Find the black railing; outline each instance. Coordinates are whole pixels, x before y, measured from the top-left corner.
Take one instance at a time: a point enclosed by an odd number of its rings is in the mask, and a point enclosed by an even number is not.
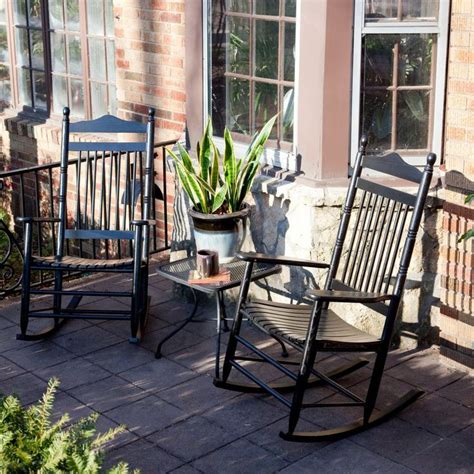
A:
[[[22,227],[18,226],[14,220],[18,217],[28,216],[37,217],[57,217],[58,187],[60,162],[46,164],[0,172],[0,299],[20,289],[23,259],[22,249]],[[168,228],[169,214],[167,179],[169,172],[167,168],[166,147],[174,145],[176,140],[155,143],[155,158],[161,155],[161,165],[159,171],[155,169],[155,177],[154,196],[152,210],[152,218],[158,223],[152,227],[150,243],[150,250],[152,254],[168,250],[170,246]],[[34,232],[34,239],[36,250],[40,255],[45,252],[53,254],[55,250],[55,226],[37,222]],[[40,285],[50,282],[52,275],[40,271],[33,285]],[[79,166],[79,159],[71,159],[68,164]],[[81,257],[83,252],[82,246],[78,251]],[[98,155],[98,159],[104,158]]]

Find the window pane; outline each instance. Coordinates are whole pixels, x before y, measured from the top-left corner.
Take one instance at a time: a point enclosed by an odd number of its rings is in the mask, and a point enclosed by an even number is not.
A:
[[[241,12],[247,13],[249,10],[248,0],[226,0],[226,7],[228,11]]]
[[[4,108],[10,105],[11,99],[11,91],[10,74],[10,70],[8,66],[0,64],[0,108]]]
[[[6,20],[5,2],[5,0],[0,0],[0,22],[5,22]]]
[[[87,11],[88,29],[88,33],[94,35],[104,35],[103,14],[103,4],[102,0],[87,0]]]
[[[285,3],[285,16],[292,17],[296,17],[296,14],[297,0],[286,0]]]
[[[7,25],[0,25],[0,61],[3,62],[9,62],[8,55],[7,31],[6,26]]]
[[[292,23],[285,23],[285,37],[284,60],[284,79],[287,81],[294,81],[295,67],[295,40],[296,24]]]
[[[28,0],[29,6],[29,26],[41,27],[42,25],[41,12],[41,0]]]
[[[284,141],[293,142],[294,111],[294,88],[285,87],[283,90],[284,94],[283,99],[282,126],[282,135]]]
[[[402,5],[402,19],[409,21],[420,20],[436,20],[438,16],[439,6],[439,0],[403,0]]]
[[[26,0],[18,0],[14,2],[13,1],[14,10],[13,8],[14,16],[14,23],[17,25],[26,25]]]
[[[278,78],[278,55],[279,23],[275,21],[255,20],[255,75],[260,77],[276,79]]]
[[[280,0],[260,0],[255,2],[254,1],[255,7],[255,13],[265,15],[270,15],[279,16],[279,6]]]
[[[116,115],[117,111],[116,87],[113,85],[109,85],[109,113],[115,115]]]
[[[91,92],[92,114],[94,118],[107,114],[107,85],[98,83],[92,82],[90,84]]]
[[[361,103],[361,134],[366,133],[369,139],[369,147],[370,151],[379,153],[391,149],[392,113],[392,94],[388,91],[372,91],[363,93]]]
[[[81,48],[80,37],[75,35],[75,36],[68,35],[67,41],[68,39],[69,59],[69,74],[80,75],[82,74],[82,67]]]
[[[246,19],[234,17],[228,17],[228,22],[229,38],[228,42],[229,46],[228,53],[228,60],[227,69],[228,71],[249,75],[249,47],[250,25],[250,21]]]
[[[438,18],[439,4],[439,0],[403,0],[400,4],[398,0],[365,0],[365,17],[366,21],[377,21],[381,22],[386,21],[434,21]]]
[[[56,29],[64,29],[63,5],[63,0],[49,0],[49,14],[50,24],[51,28]]]
[[[31,38],[31,52],[32,56],[31,59],[32,63],[32,67],[40,69],[44,69],[44,59],[43,40],[42,31],[30,30]]]
[[[51,33],[51,39],[52,59],[51,57],[52,65],[52,70],[55,72],[66,72],[66,65],[65,40],[65,35],[60,33]]]
[[[53,91],[53,111],[58,114],[62,113],[62,108],[68,105],[67,88],[67,79],[64,77],[53,75],[52,83]]]
[[[15,30],[16,42],[17,64],[22,65],[29,66],[29,58],[28,37],[28,33],[26,29],[22,28],[16,28]]]
[[[70,104],[72,115],[79,117],[84,117],[84,95],[83,84],[81,80],[72,79],[70,80],[71,96],[71,104]]]
[[[365,0],[365,19],[369,21],[380,21],[385,19],[392,20],[397,19],[398,5],[398,0]]]
[[[66,18],[67,26],[70,31],[79,31],[80,27],[79,12],[79,5],[78,0],[66,0]]]
[[[114,40],[108,40],[106,41],[107,45],[107,72],[108,80],[114,82],[115,82],[115,44]]]
[[[429,92],[425,91],[420,91],[413,90],[409,91],[398,91],[398,98],[397,121],[397,149],[424,149],[428,148],[428,142],[429,100]]]
[[[393,50],[396,35],[365,35],[362,48],[362,81],[364,86],[388,86],[392,84],[393,80]]]
[[[255,117],[255,130],[260,130],[269,119],[277,113],[277,102],[278,92],[277,85],[258,82],[256,82],[255,85],[254,111]],[[270,136],[270,138],[276,138],[277,134],[277,127],[274,127]]]
[[[32,106],[31,93],[31,85],[30,74],[29,70],[21,68],[17,68],[18,74],[19,96],[20,103],[23,105]]]
[[[399,85],[429,85],[431,81],[431,76],[433,35],[422,34],[418,35],[413,34],[400,37],[399,64]]]
[[[34,100],[34,107],[37,109],[41,109],[46,110],[47,106],[47,99],[46,78],[45,73],[41,72],[33,71]]]
[[[96,80],[102,81],[106,81],[105,52],[105,45],[104,40],[96,38],[89,38],[89,56],[90,78]]]
[[[105,0],[105,11],[106,31],[106,35],[109,36],[113,37],[114,35],[114,18],[112,0]]]
[[[249,134],[250,130],[249,125],[249,81],[232,78],[228,80],[229,108],[229,112],[227,121],[227,125],[230,130],[245,134]]]

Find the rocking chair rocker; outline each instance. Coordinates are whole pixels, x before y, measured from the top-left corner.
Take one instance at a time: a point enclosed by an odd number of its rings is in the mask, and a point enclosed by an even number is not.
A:
[[[44,338],[54,333],[70,318],[129,320],[131,325],[130,342],[138,342],[145,325],[149,302],[147,294],[150,228],[156,222],[150,219],[153,203],[154,111],[150,109],[147,123],[126,121],[110,115],[106,115],[95,120],[69,123],[69,109],[65,107],[63,116],[62,143],[59,192],[58,218],[42,218],[22,217],[17,220],[24,223],[25,249],[20,321],[20,332],[16,339],[33,340]],[[63,276],[65,272],[84,273],[125,273],[131,276],[131,291],[67,290],[63,288]],[[32,243],[33,224],[38,225],[46,222],[51,223],[54,232],[57,225],[54,255],[45,257],[40,250],[39,255],[33,254]],[[131,305],[120,310],[112,309],[87,309],[78,307],[82,298],[86,296],[127,298]],[[54,288],[31,289],[31,271],[46,271],[54,274]],[[52,295],[53,307],[37,310],[30,310],[30,294]],[[28,333],[29,318],[52,318],[52,326],[39,333]],[[117,141],[70,141],[70,133],[81,136],[88,135],[115,134]],[[135,134],[143,136],[142,141],[130,142],[118,141],[122,134]],[[64,304],[64,297],[71,297],[69,304]],[[67,205],[73,198],[75,203],[68,209]],[[77,158],[71,157],[71,153],[77,153]]]
[[[245,275],[242,283],[234,321],[223,366],[222,378],[213,380],[217,387],[249,393],[269,393],[290,409],[288,432],[279,433],[284,440],[305,442],[322,441],[341,438],[367,429],[386,420],[416,400],[424,392],[412,390],[391,406],[380,411],[374,411],[387,356],[414,246],[433,172],[436,156],[430,152],[423,172],[405,162],[395,152],[385,156],[366,156],[367,139],[362,137],[347,195],[330,264],[321,263],[255,253],[240,253],[238,257],[247,262]],[[257,262],[328,269],[324,289],[308,289],[307,296],[313,300],[313,304],[287,304],[261,300],[247,301],[252,267]],[[376,358],[366,397],[362,398],[338,383],[337,379],[367,364],[367,360],[360,359],[329,373],[322,373],[315,363],[317,352],[375,352]],[[335,407],[363,407],[363,416],[348,425],[316,432],[296,432],[302,408]],[[344,320],[330,307],[331,303],[359,303],[383,315],[385,319],[381,335],[377,337],[355,327]],[[276,337],[302,354],[301,362],[278,360],[258,348],[241,334],[242,321],[245,316],[254,327],[272,337]],[[291,383],[266,383],[241,364],[242,360],[267,363],[278,369],[290,379]],[[305,389],[319,385],[327,385],[350,400],[338,403],[304,403]],[[372,170],[389,178],[396,178],[416,183],[419,187],[416,196],[389,187],[362,174],[363,170]],[[233,368],[251,380],[250,384],[232,382],[229,377]],[[257,355],[251,358],[236,353],[238,344]],[[287,365],[299,365],[298,374],[290,370]],[[350,227],[351,214],[354,207],[355,221]],[[283,395],[287,392],[293,392],[291,400]]]

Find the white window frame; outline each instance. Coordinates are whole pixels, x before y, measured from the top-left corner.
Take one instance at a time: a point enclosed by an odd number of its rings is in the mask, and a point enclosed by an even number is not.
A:
[[[360,130],[360,96],[361,82],[362,38],[364,34],[406,34],[413,33],[437,34],[437,54],[435,60],[436,78],[433,90],[434,96],[432,141],[431,150],[441,157],[444,116],[444,109],[447,53],[450,4],[450,0],[440,0],[437,21],[426,21],[410,22],[406,21],[380,22],[366,22],[364,17],[365,5],[365,0],[355,0],[354,11],[354,36],[352,76],[351,139],[351,160],[355,159],[359,144],[360,136],[363,131]],[[402,155],[405,160],[414,165],[425,165],[425,158],[420,156]]]
[[[293,141],[291,150],[287,151],[274,148],[265,147],[261,160],[263,164],[269,165],[291,171],[297,171],[297,166],[296,151],[297,147],[296,138],[298,135],[298,105],[299,89],[298,85],[299,81],[300,47],[300,23],[301,1],[297,0],[296,21],[295,50],[295,75],[294,82],[295,86],[294,109]],[[203,123],[207,123],[210,111],[210,89],[211,85],[209,79],[211,74],[210,47],[209,39],[211,30],[211,6],[212,0],[202,0],[203,48]],[[248,143],[234,142],[236,157],[243,157],[248,147]],[[214,137],[215,143],[221,152],[224,148],[224,139],[221,137]]]

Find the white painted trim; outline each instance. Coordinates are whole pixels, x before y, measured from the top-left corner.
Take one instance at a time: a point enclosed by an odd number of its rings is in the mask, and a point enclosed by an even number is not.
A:
[[[286,151],[265,147],[262,159],[262,163],[281,168],[285,170],[296,171],[297,167],[296,152],[296,144],[298,117],[298,90],[300,55],[300,35],[301,1],[297,0],[296,24],[295,43],[295,72],[294,125],[293,134],[294,138],[291,151]],[[206,124],[208,119],[210,102],[209,95],[209,78],[210,74],[209,49],[210,5],[212,0],[202,0],[203,41],[203,123]],[[243,157],[249,145],[244,143],[235,142],[234,147],[237,157]],[[222,151],[224,147],[224,140],[220,137],[214,137],[217,146]]]
[[[442,147],[442,136],[444,120],[444,100],[446,77],[446,67],[448,43],[449,11],[450,0],[440,0],[439,13],[439,22],[405,22],[381,23],[365,23],[364,16],[364,0],[355,0],[354,9],[354,20],[352,98],[351,119],[351,162],[354,158],[359,145],[360,89],[361,85],[360,76],[362,50],[361,52],[362,38],[363,34],[391,34],[396,33],[437,34],[436,80],[434,86],[434,98],[432,151],[437,154],[439,164]],[[425,158],[419,156],[415,157],[406,155],[405,159],[412,164],[420,165],[424,163]]]

